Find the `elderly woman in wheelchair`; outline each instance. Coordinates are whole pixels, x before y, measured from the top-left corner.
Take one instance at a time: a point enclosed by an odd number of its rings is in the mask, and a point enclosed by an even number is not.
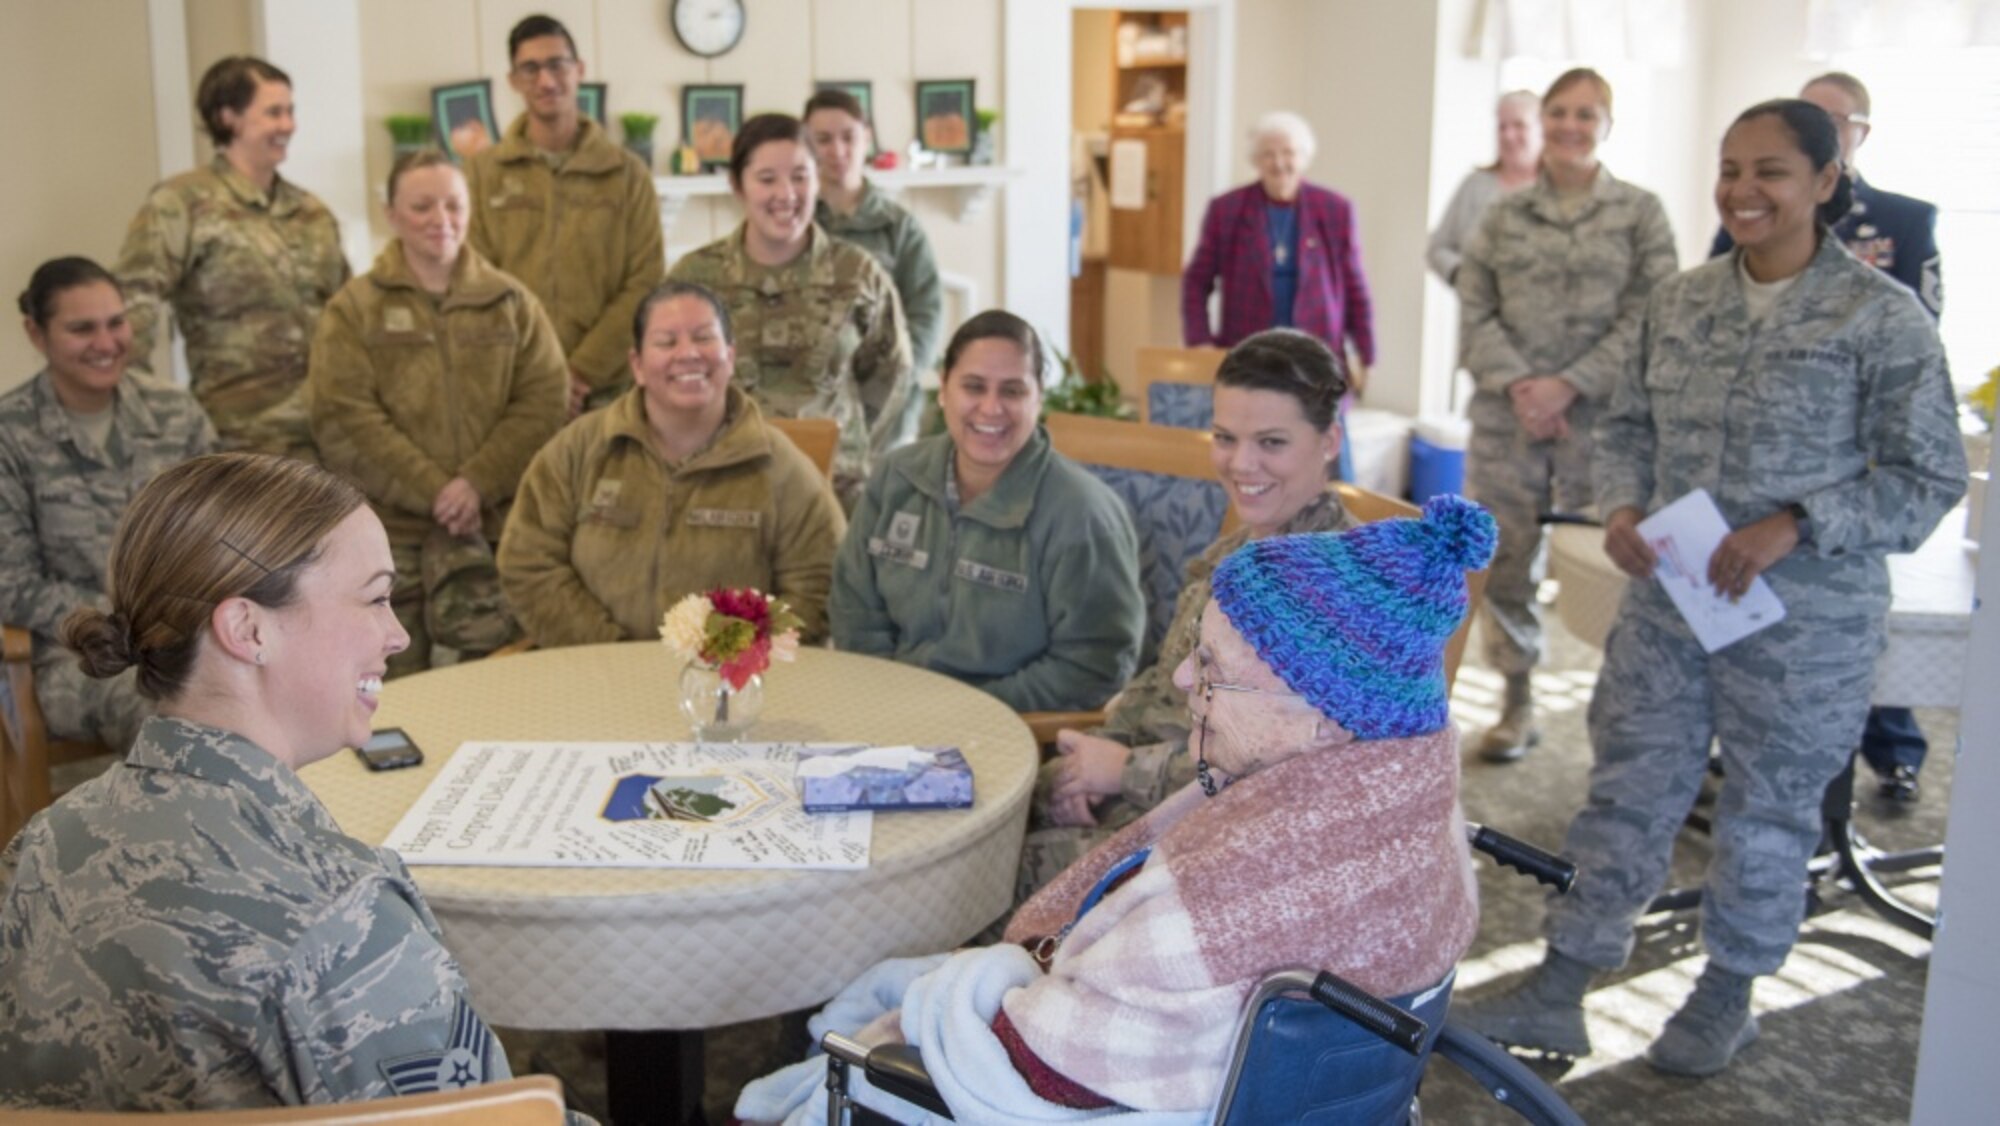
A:
[[[1476,893],[1457,790],[1458,757],[1444,689],[1443,650],[1466,607],[1465,574],[1490,558],[1496,531],[1485,510],[1454,496],[1432,499],[1421,520],[1389,520],[1349,530],[1254,540],[1217,567],[1197,646],[1175,674],[1188,699],[1199,778],[1065,871],[1015,913],[1001,945],[878,965],[837,997],[812,1027],[862,1027],[862,1042],[914,1044],[944,1101],[961,1121],[1069,1121],[1096,1111],[1130,1110],[1135,1122],[1205,1120],[1220,1096],[1239,1010],[1269,972],[1292,966],[1324,967],[1378,997],[1419,993],[1447,979],[1477,929]],[[824,1067],[811,1060],[752,1083],[735,1109],[744,1120],[813,1121]]]

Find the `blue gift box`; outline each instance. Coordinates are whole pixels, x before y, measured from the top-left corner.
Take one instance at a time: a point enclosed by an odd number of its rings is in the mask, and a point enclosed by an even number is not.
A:
[[[970,766],[956,747],[854,747],[819,750],[802,748],[794,779],[806,812],[873,810],[968,808],[973,804],[973,780]]]

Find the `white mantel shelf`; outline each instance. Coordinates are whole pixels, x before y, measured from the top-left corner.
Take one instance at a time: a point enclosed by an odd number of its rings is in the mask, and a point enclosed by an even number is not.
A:
[[[949,208],[960,223],[982,212],[995,190],[1022,171],[1001,166],[984,165],[923,169],[871,170],[866,174],[870,183],[893,198],[907,191],[944,192],[950,196]],[[689,199],[731,195],[727,176],[720,173],[684,176],[654,176],[663,231],[671,232],[676,216]]]

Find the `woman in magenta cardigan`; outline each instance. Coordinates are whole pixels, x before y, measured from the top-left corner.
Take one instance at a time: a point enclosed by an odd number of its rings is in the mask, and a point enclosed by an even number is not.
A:
[[[1199,241],[1181,282],[1184,344],[1228,348],[1253,333],[1272,327],[1295,327],[1322,340],[1339,353],[1350,354],[1350,384],[1355,395],[1363,391],[1375,359],[1372,302],[1362,269],[1353,206],[1343,195],[1304,181],[1303,174],[1316,151],[1312,129],[1296,113],[1276,112],[1261,118],[1252,134],[1252,159],[1259,181],[1214,197],[1206,210]],[[1222,329],[1213,329],[1207,303],[1220,281]],[[1340,455],[1340,477],[1352,480],[1351,455],[1343,442]]]

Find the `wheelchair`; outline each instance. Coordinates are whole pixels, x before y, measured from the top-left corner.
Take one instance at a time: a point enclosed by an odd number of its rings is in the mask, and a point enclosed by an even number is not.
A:
[[[1288,969],[1266,977],[1252,993],[1240,1018],[1213,1123],[1223,1126],[1252,1126],[1307,1121],[1367,1124],[1420,1123],[1417,1092],[1427,1064],[1434,1055],[1449,1060],[1525,1121],[1542,1126],[1581,1126],[1582,1121],[1557,1092],[1516,1057],[1479,1034],[1451,1024],[1447,1015],[1454,974],[1429,989],[1384,1001],[1330,973]],[[828,1058],[828,1125],[854,1123],[865,1125],[892,1121],[851,1097],[852,1075],[858,1068],[876,1091],[948,1120],[953,1116],[923,1068],[920,1050],[905,1043],[869,1048],[837,1032],[828,1032],[820,1042]],[[1468,826],[1471,845],[1501,863],[1565,893],[1575,879],[1575,866],[1518,840],[1479,825]]]

